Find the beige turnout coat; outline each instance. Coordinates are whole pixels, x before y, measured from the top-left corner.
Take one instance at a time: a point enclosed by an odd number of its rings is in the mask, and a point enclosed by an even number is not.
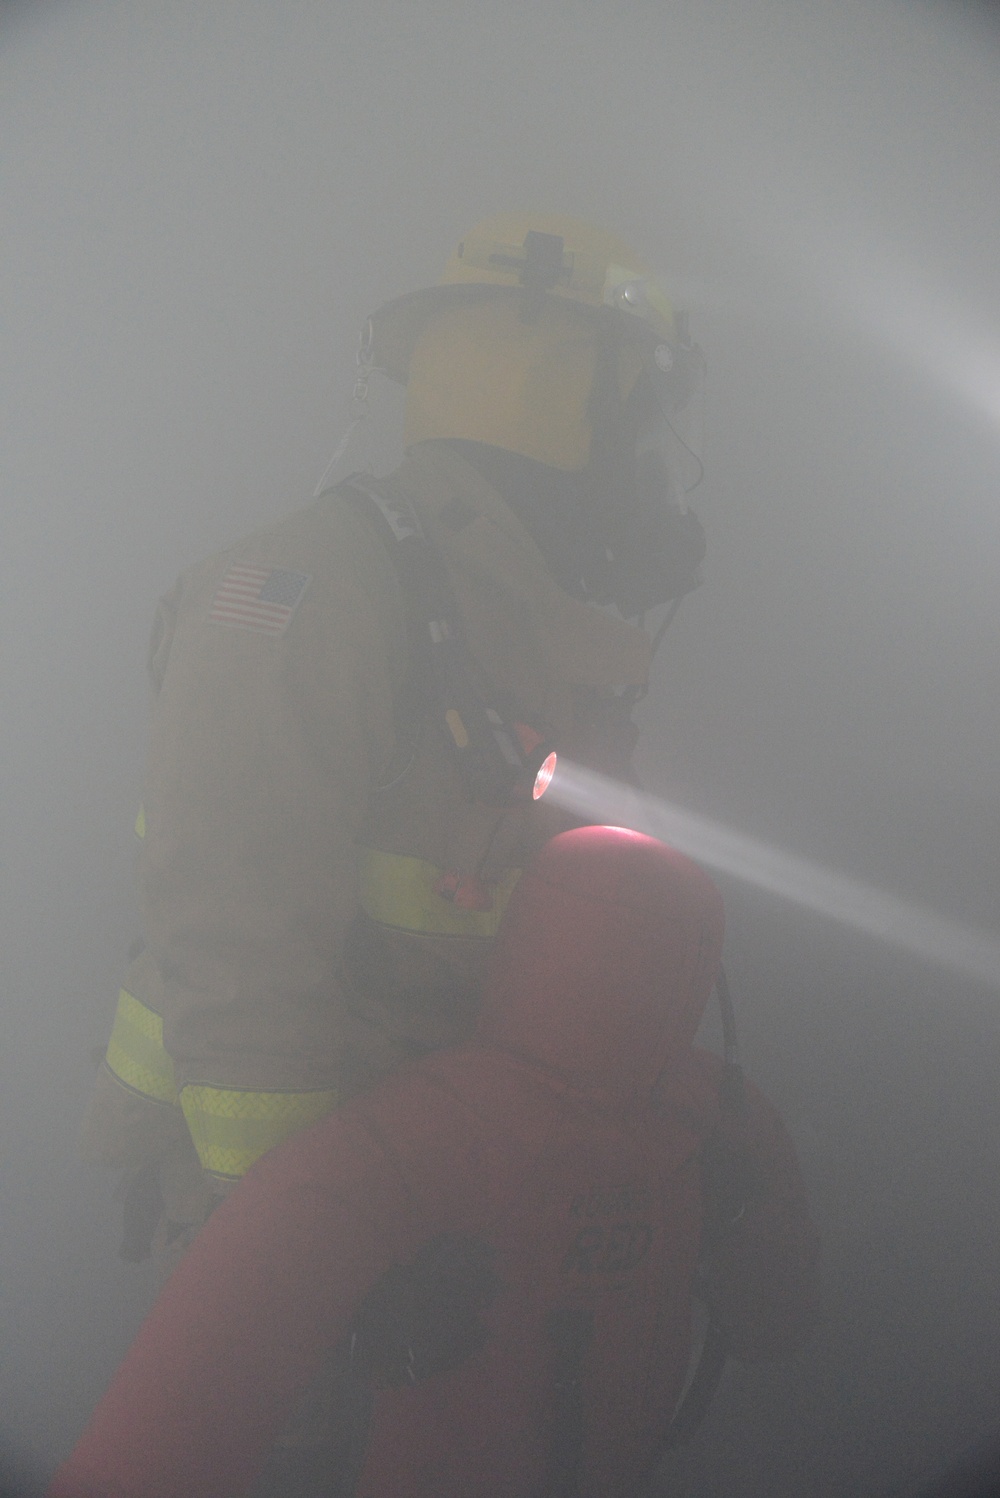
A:
[[[397,940],[396,968],[406,981],[440,963],[468,978],[490,939],[517,868],[558,825],[544,802],[507,812],[470,802],[431,710],[410,745],[399,744],[398,698],[408,669],[407,617],[391,549],[361,505],[337,490],[185,572],[158,610],[149,660],[155,696],[144,798],[145,835],[138,864],[144,948],[129,973],[88,1132],[90,1154],[119,1165],[149,1160],[191,1131],[207,1169],[236,1176],[257,1153],[336,1103],[353,1076],[366,1080],[408,1055],[409,1041],[438,1044],[450,1040],[449,1020],[357,991],[345,966],[345,941],[361,910]],[[645,684],[650,644],[644,632],[566,594],[553,580],[536,545],[499,495],[456,451],[433,441],[416,447],[382,488],[411,504],[445,564],[471,652],[485,688],[572,757],[587,757],[578,711],[581,694]],[[497,897],[491,910],[461,911],[433,890],[437,876],[478,872]]]

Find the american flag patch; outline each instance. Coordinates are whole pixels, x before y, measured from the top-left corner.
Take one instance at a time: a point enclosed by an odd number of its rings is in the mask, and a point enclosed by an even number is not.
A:
[[[214,597],[208,617],[210,622],[270,634],[281,634],[286,629],[310,581],[310,575],[252,563],[237,563],[229,568]]]

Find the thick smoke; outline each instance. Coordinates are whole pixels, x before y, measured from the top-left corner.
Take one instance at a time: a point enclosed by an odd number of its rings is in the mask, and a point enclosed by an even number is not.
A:
[[[149,1300],[149,1278],[117,1261],[113,1182],[75,1162],[73,1142],[134,929],[131,827],[140,795],[146,707],[144,648],[154,602],[183,565],[309,498],[349,419],[355,340],[365,315],[389,296],[433,281],[462,230],[499,207],[549,206],[607,223],[637,243],[687,303],[710,369],[705,479],[690,499],[710,532],[705,581],[667,632],[643,714],[643,775],[651,793],[982,930],[1000,927],[1000,505],[1000,309],[996,303],[1000,73],[986,12],[971,7],[789,0],[527,5],[518,0],[393,0],[357,7],[292,0],[40,0],[0,8],[3,569],[4,995],[0,1404],[11,1466],[40,1479],[69,1448]],[[743,887],[727,885],[728,951],[750,1069],[782,1105],[802,1151],[827,1247],[826,1321],[818,1343],[791,1368],[734,1369],[696,1445],[665,1474],[671,1492],[789,1495],[894,1490],[994,1430],[1000,1319],[995,1290],[998,1027],[995,994]],[[342,465],[389,465],[398,440],[399,398],[373,381],[369,445],[357,438]]]

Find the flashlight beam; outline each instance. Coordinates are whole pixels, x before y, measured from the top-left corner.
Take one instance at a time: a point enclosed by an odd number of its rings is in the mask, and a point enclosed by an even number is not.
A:
[[[905,902],[874,887],[830,871],[817,864],[738,833],[722,825],[573,764],[560,757],[547,797],[573,813],[645,833],[666,843],[712,869],[734,877],[840,923],[908,951],[928,961],[1000,990],[1000,940],[957,924],[920,905]]]

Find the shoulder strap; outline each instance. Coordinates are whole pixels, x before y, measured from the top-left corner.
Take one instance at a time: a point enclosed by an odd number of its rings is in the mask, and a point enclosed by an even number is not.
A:
[[[425,540],[423,529],[413,508],[405,498],[390,497],[387,487],[368,474],[354,473],[337,486],[337,492],[349,491],[355,494],[362,495],[372,502],[382,519],[388,527],[395,541],[401,542],[414,535]]]
[[[392,484],[373,480],[369,475],[352,475],[334,491],[352,496],[373,520],[384,540],[397,573],[405,603],[410,637],[410,682],[404,690],[401,711],[409,725],[412,742],[414,717],[435,709],[445,741],[472,799],[501,809],[530,791],[536,773],[549,749],[539,734],[509,726],[501,712],[482,694],[477,667],[466,642],[445,561],[425,533],[412,506]]]
[[[434,692],[426,620],[429,592],[435,584],[417,558],[410,559],[411,541],[416,541],[419,553],[430,552],[416,515],[393,500],[370,474],[353,474],[327,493],[348,501],[375,531],[385,547],[397,577],[404,608],[407,660],[404,678],[394,703],[394,735],[396,748],[378,792],[384,792],[400,782],[413,764],[421,731],[433,704]]]

